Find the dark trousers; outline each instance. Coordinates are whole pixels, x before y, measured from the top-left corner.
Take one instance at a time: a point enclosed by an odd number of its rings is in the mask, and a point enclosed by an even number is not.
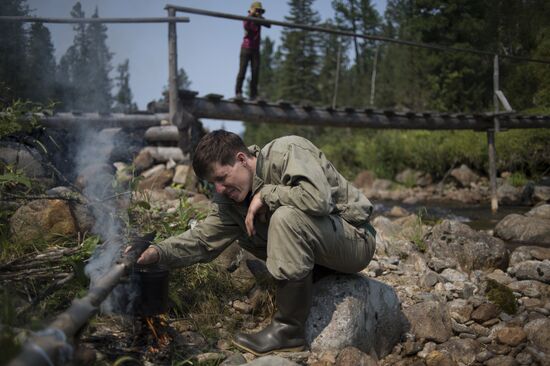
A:
[[[259,76],[260,58],[260,51],[246,48],[241,48],[240,59],[240,66],[239,71],[236,82],[236,86],[235,90],[236,94],[242,93],[242,86],[244,81],[247,68],[249,62],[251,65],[251,72],[250,93],[250,97],[253,98],[257,97],[257,88]]]

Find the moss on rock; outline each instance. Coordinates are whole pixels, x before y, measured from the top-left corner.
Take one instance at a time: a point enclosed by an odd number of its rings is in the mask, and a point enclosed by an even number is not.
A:
[[[487,282],[487,291],[486,293],[489,300],[496,305],[503,311],[509,314],[515,314],[517,311],[517,302],[513,293],[508,287],[497,282],[495,280],[489,279]]]

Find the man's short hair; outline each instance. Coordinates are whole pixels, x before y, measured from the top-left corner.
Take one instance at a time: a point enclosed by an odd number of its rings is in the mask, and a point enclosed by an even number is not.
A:
[[[252,158],[252,155],[240,137],[234,133],[222,130],[215,130],[205,135],[199,142],[195,150],[193,161],[193,168],[197,176],[202,179],[208,179],[211,173],[211,168],[214,163],[218,163],[221,165],[235,165],[236,153],[241,152]]]

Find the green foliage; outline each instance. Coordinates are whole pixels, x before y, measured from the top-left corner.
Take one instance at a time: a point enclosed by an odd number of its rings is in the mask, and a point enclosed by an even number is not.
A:
[[[227,315],[227,303],[242,294],[232,283],[229,273],[225,270],[212,263],[198,264],[172,272],[171,277],[171,283],[170,298],[176,306],[175,310],[179,315],[189,314],[201,334],[206,338],[215,337],[216,333],[215,323],[224,322],[224,329],[230,329],[236,326],[236,323],[232,324],[224,317]]]
[[[497,282],[493,280],[489,279],[487,282],[487,292],[486,292],[488,299],[500,308],[500,309],[508,314],[515,314],[517,311],[517,302],[513,293],[508,287]]]
[[[3,102],[0,98],[0,139],[9,136],[19,133],[28,133],[39,127],[38,119],[35,114],[40,113],[50,113],[54,105],[53,103],[47,106],[32,102],[19,99]],[[0,92],[8,89],[0,84]]]
[[[524,173],[522,172],[514,172],[507,178],[507,182],[511,185],[515,187],[521,187],[527,184],[528,180]]]
[[[423,217],[427,215],[426,208],[419,210],[414,224],[412,228],[412,232],[410,240],[416,247],[420,252],[425,253],[428,247],[425,239],[423,227],[424,223]]]

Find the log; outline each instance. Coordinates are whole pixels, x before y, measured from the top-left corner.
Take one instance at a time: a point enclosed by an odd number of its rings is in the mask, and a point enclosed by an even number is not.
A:
[[[151,127],[147,129],[144,136],[147,142],[151,143],[166,142],[179,142],[179,134],[177,126],[171,125],[167,126],[157,126]]]
[[[88,321],[91,317],[97,313],[100,305],[120,281],[122,277],[128,274],[130,269],[136,262],[143,251],[150,245],[150,240],[154,239],[154,233],[145,237],[134,239],[131,243],[132,249],[101,278],[94,287],[90,288],[88,292],[83,298],[74,300],[68,310],[56,317],[46,329],[35,333],[24,343],[21,353],[8,364],[12,366],[65,364],[72,355],[72,347],[69,343],[77,333]]]
[[[172,160],[178,163],[189,163],[189,156],[183,154],[182,150],[178,147],[152,147],[148,146],[150,147],[146,147],[141,151],[145,151],[151,154],[151,155],[155,161],[164,163],[170,161],[168,160]]]

